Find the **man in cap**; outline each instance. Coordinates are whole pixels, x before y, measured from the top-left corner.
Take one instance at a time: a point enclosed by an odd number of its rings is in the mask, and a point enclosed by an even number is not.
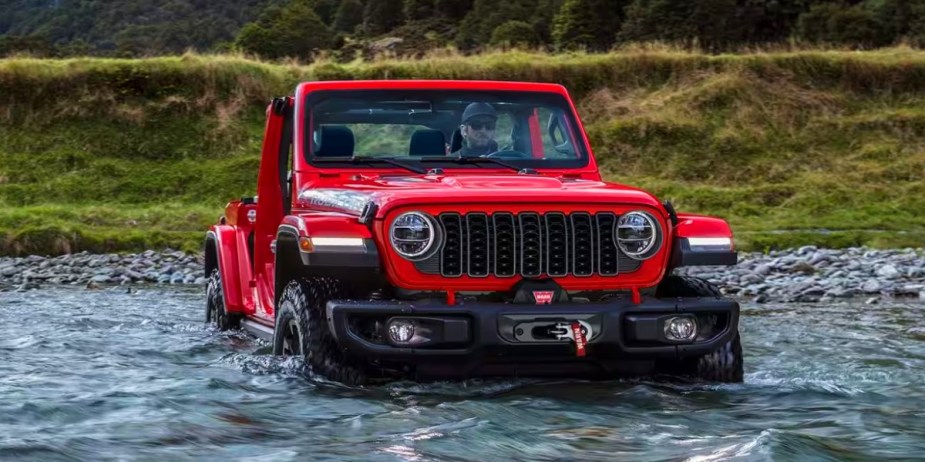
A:
[[[498,144],[494,139],[497,114],[494,108],[489,103],[477,102],[468,105],[463,112],[460,133],[462,137],[462,144],[461,149],[451,154],[456,156],[469,157],[475,157],[487,155],[498,150]]]

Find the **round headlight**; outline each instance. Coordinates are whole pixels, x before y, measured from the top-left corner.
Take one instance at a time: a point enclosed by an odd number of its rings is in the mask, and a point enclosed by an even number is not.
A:
[[[615,239],[619,247],[626,256],[638,260],[650,258],[658,251],[661,239],[658,224],[652,216],[644,212],[634,211],[624,214],[619,218],[615,231]]]
[[[439,230],[433,218],[426,213],[413,211],[401,214],[393,221],[390,227],[390,240],[393,247],[398,254],[409,260],[420,260],[428,257],[431,250],[435,249]]]

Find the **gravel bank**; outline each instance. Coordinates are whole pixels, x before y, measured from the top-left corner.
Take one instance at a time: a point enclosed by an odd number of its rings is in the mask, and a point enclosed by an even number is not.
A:
[[[736,267],[712,267],[684,268],[678,272],[706,278],[718,284],[725,293],[761,303],[773,301],[796,302],[815,302],[854,297],[866,297],[868,302],[874,303],[882,297],[911,297],[925,300],[925,251],[919,249],[875,250],[865,248],[825,249],[807,246],[796,249],[774,251],[769,254],[753,253],[740,254],[739,263]],[[111,254],[99,255],[82,253],[52,257],[31,256],[20,258],[0,258],[0,290],[31,290],[47,285],[79,285],[91,288],[106,286],[146,283],[165,284],[205,284],[202,255],[187,255],[180,251],[146,252],[138,254]]]
[[[115,284],[155,283],[160,284],[205,284],[206,280],[203,273],[203,257],[199,255],[191,255],[178,251],[169,251],[157,252],[151,250],[138,254],[91,254],[84,252],[54,257],[31,256],[19,258],[0,258],[0,288],[24,290],[39,288],[45,285],[82,285],[92,288]]]
[[[724,293],[741,297],[760,303],[773,301],[794,302],[823,302],[841,298],[866,297],[868,303],[875,303],[882,297],[911,297],[925,300],[925,250],[917,249],[875,250],[867,248],[821,249],[811,246],[806,246],[796,249],[773,251],[768,254],[756,253],[739,254],[739,264],[734,267],[700,267],[682,268],[679,272],[702,277],[719,285]]]

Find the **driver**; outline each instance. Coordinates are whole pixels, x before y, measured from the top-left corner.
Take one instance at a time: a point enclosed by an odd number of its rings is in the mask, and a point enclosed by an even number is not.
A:
[[[464,157],[474,157],[485,156],[498,150],[498,144],[494,139],[497,114],[494,108],[489,103],[477,102],[468,105],[463,112],[460,133],[462,137],[462,147],[457,151],[452,153],[452,155]]]

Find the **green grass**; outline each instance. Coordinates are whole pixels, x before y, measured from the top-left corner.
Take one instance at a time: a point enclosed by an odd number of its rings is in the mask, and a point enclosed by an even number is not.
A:
[[[870,52],[808,51],[714,56],[673,50],[636,49],[599,55],[546,55],[524,52],[497,52],[479,56],[437,55],[424,59],[302,65],[263,63],[235,56],[185,56],[132,60],[98,59],[41,60],[22,58],[0,60],[0,253],[15,254],[78,251],[126,251],[163,247],[198,250],[204,229],[220,215],[226,200],[254,192],[265,104],[271,97],[289,93],[298,81],[319,79],[452,78],[562,82],[573,93],[606,179],[641,186],[674,203],[679,210],[724,216],[731,222],[741,249],[761,250],[808,244],[831,246],[922,247],[925,226],[925,52],[898,48]]]

